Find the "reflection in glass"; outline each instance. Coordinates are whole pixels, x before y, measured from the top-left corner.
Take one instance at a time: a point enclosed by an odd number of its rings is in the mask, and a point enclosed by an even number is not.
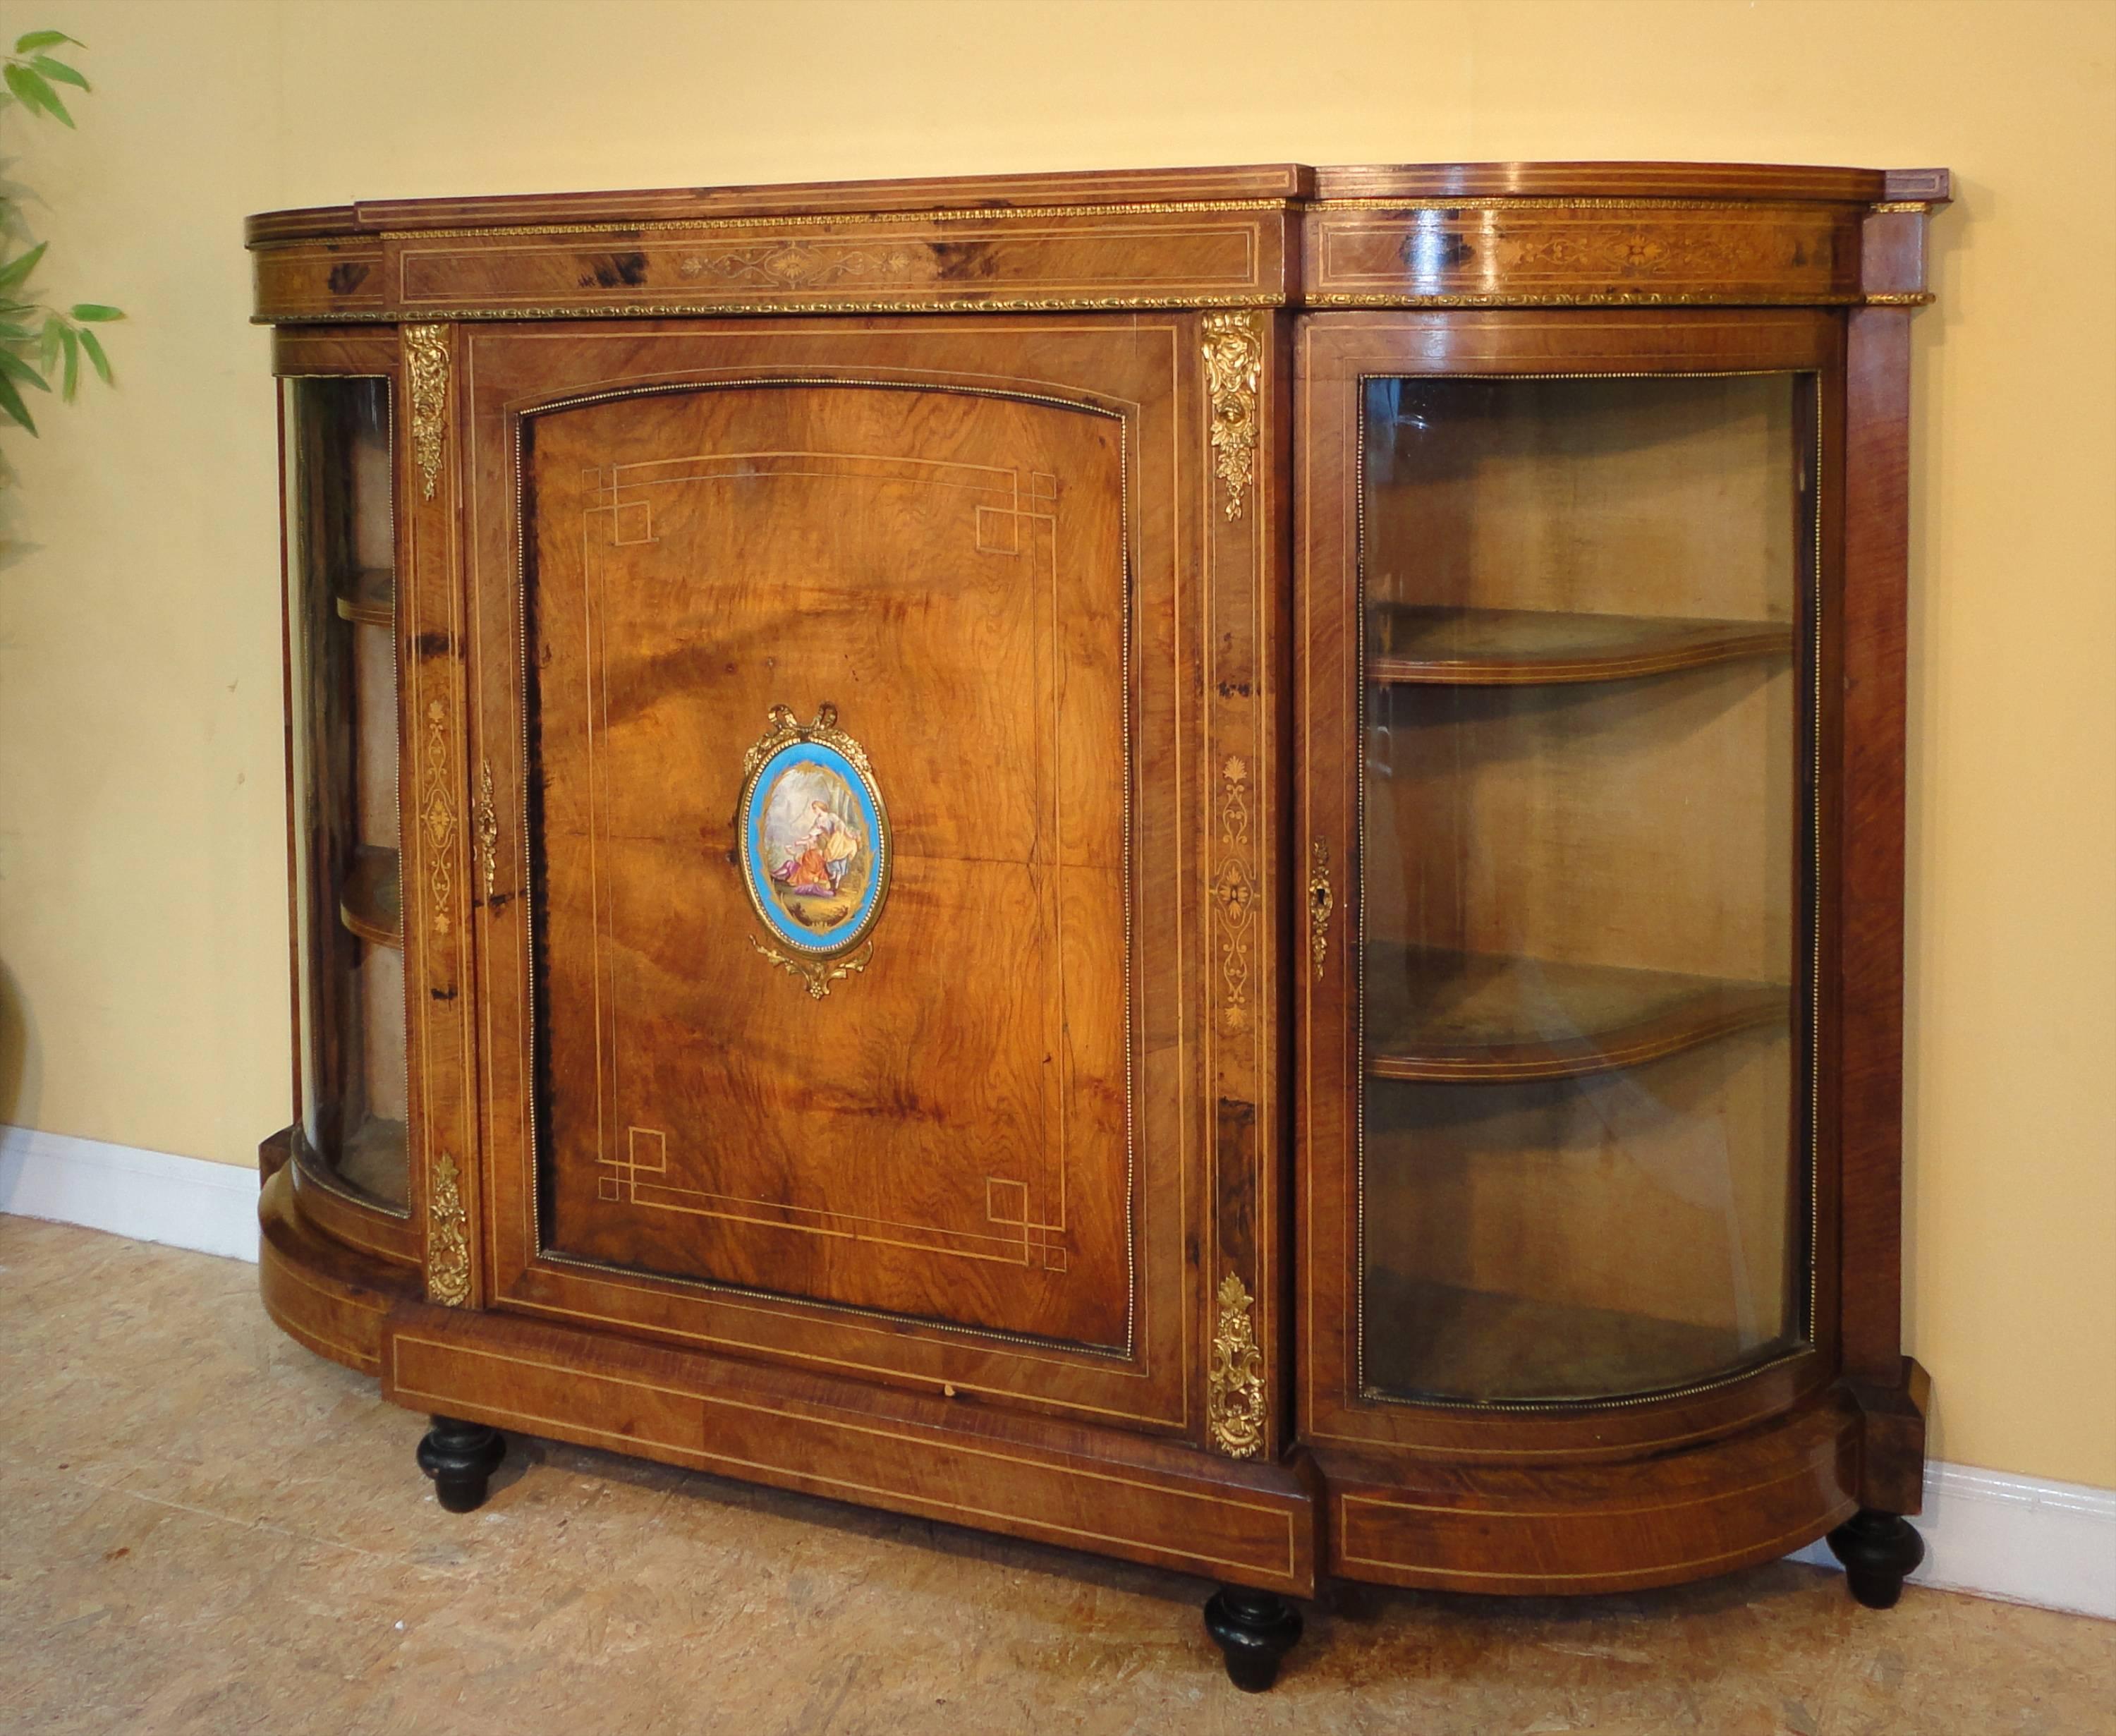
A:
[[[301,1133],[310,1154],[356,1191],[400,1211],[407,1199],[405,1003],[398,851],[398,722],[389,387],[383,379],[300,379],[286,382],[289,651],[293,702],[292,746]]]
[[[1589,1401],[1707,1382],[1787,1350],[1803,1333],[1806,1108],[1803,864],[1811,859],[1800,702],[1814,538],[1812,377],[1766,375],[1665,379],[1375,379],[1365,382],[1361,560],[1366,632],[1361,876],[1363,1383],[1379,1397],[1463,1402]]]

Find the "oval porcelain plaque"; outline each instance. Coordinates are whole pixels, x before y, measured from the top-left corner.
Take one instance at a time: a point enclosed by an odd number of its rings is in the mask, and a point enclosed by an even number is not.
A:
[[[738,814],[744,881],[757,914],[775,938],[803,956],[822,960],[849,952],[863,943],[881,914],[888,885],[890,853],[886,810],[862,751],[833,727],[835,715],[827,707],[812,726],[794,726],[790,717],[753,753]]]

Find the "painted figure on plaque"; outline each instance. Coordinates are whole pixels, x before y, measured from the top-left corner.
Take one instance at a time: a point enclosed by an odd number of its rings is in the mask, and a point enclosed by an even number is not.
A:
[[[824,801],[815,799],[809,803],[809,829],[797,855],[789,854],[772,873],[772,878],[793,894],[827,899],[836,893],[860,853],[859,840],[844,819],[825,806]]]

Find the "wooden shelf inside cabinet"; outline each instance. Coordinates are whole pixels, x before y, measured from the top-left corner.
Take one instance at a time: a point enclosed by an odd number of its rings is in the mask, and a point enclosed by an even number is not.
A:
[[[345,1142],[336,1167],[340,1177],[360,1190],[399,1211],[406,1207],[408,1195],[407,1136],[405,1121],[369,1116]]]
[[[343,926],[363,941],[401,951],[403,946],[399,852],[383,847],[361,845],[341,890],[339,915]]]
[[[1530,957],[1465,953],[1373,942],[1365,951],[1367,1073],[1373,1078],[1436,1083],[1512,1083],[1576,1076],[1633,1066],[1751,1029],[1787,1021],[1792,1002],[1790,986],[1629,968],[1564,964]]]
[[[1410,684],[1511,685],[1628,680],[1724,662],[1790,655],[1793,629],[1783,623],[1384,604],[1373,607],[1378,640],[1367,658],[1367,676],[1376,683]]]
[[[1608,1399],[1612,1394],[1642,1393],[1723,1375],[1773,1354],[1779,1345],[1746,1343],[1733,1328],[1663,1319],[1635,1312],[1479,1291],[1382,1269],[1369,1272],[1367,1314],[1369,1326],[1368,1376],[1371,1389],[1398,1400],[1451,1402],[1568,1403]]]
[[[343,578],[336,586],[335,609],[341,618],[361,624],[392,627],[395,619],[394,573],[390,569],[360,569]]]

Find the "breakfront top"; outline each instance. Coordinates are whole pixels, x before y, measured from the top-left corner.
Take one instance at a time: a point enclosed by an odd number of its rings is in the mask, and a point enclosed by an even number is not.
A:
[[[1288,165],[375,201],[265,214],[249,219],[259,320],[267,322],[468,320],[556,317],[1245,306],[1839,306],[1925,301],[1923,216],[1950,197],[1948,171],[1585,162],[1312,168]]]

